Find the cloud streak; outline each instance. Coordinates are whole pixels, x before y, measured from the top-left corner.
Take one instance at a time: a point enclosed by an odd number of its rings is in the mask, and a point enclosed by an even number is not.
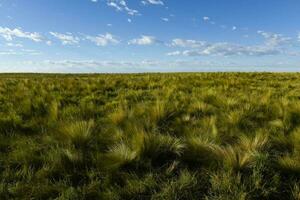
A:
[[[124,0],[107,0],[106,4],[110,7],[114,8],[117,11],[124,11],[129,15],[135,16],[133,15],[139,15],[139,11],[134,9],[129,8],[126,1]]]
[[[7,49],[9,50],[1,51],[0,52],[0,57],[1,55],[4,56],[13,56],[28,55],[32,56],[41,55],[42,53],[38,51],[30,49],[22,49],[17,51],[13,49]]]
[[[65,34],[61,33],[54,32],[50,32],[51,35],[57,39],[60,40],[63,45],[74,45],[79,43],[80,39],[79,37],[74,36],[70,33]]]
[[[141,1],[143,3],[141,4],[148,5],[146,4],[159,5],[164,5],[164,2],[161,0],[145,0]]]
[[[244,45],[225,42],[210,43],[205,41],[190,40],[178,39],[173,39],[170,46],[180,48],[185,48],[185,50],[169,52],[167,55],[172,56],[177,56],[181,55],[188,56],[266,56],[284,54],[293,55],[289,53],[287,46],[293,42],[292,38],[284,36],[280,34],[270,33],[262,31],[258,31],[257,33],[262,36],[264,40],[263,44],[253,45]]]
[[[269,46],[278,46],[288,44],[291,42],[292,42],[292,38],[288,37],[285,37],[281,34],[272,33],[263,31],[259,30],[261,31],[257,31],[257,33],[263,37],[264,39],[265,37],[265,44]]]
[[[175,47],[192,48],[201,48],[207,46],[207,42],[203,41],[191,40],[186,40],[178,38],[174,39],[173,39],[171,43],[171,46]]]
[[[35,42],[40,42],[42,41],[42,37],[39,33],[35,32],[26,32],[19,28],[16,28],[12,29],[5,27],[1,27],[0,25],[0,36],[4,38],[4,39],[8,41],[12,41],[15,38],[22,38],[31,40]]]
[[[160,72],[197,72],[230,71],[299,71],[299,64],[284,62],[280,62],[273,64],[273,67],[266,67],[269,66],[268,62],[261,62],[259,61],[254,64],[250,63],[237,62],[223,59],[221,62],[216,61],[192,60],[194,61],[182,60],[163,61],[157,60],[125,61],[108,61],[86,60],[55,60],[33,61],[22,61],[11,64],[12,63],[0,63],[0,70],[7,72],[46,72],[54,73],[56,72],[63,73],[118,73]],[[291,68],[286,68],[288,64]]]
[[[133,45],[144,45],[142,46],[148,45],[152,45],[159,42],[154,36],[151,36],[143,35],[139,38],[136,38],[129,41],[128,44]]]
[[[94,43],[98,46],[102,46],[102,47],[106,46],[110,44],[116,44],[120,43],[120,41],[116,39],[117,38],[113,35],[109,33],[105,33],[107,34],[101,35],[101,34],[97,36],[86,36],[86,39]]]
[[[189,56],[215,56],[213,55],[220,56],[258,56],[277,55],[281,53],[283,53],[279,50],[274,48],[262,46],[245,46],[236,44],[224,43],[217,43],[213,44],[210,44],[206,47],[202,49],[190,50],[188,50],[182,51],[182,55]]]

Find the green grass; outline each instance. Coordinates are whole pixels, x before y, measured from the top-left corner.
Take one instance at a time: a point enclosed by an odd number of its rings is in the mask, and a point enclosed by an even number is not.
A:
[[[179,73],[175,74],[77,75],[25,74],[0,74],[0,199],[64,199],[148,200],[223,200],[300,199],[300,73]]]

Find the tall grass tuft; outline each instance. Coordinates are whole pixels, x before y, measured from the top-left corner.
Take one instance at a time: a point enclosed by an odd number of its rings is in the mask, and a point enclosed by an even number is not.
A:
[[[285,156],[281,158],[280,157],[278,161],[279,165],[284,172],[298,174],[299,176],[300,172],[300,159],[294,156],[290,157],[292,156]]]
[[[295,184],[292,189],[292,196],[294,200],[300,200],[300,183],[299,182]]]
[[[223,153],[223,149],[218,145],[206,138],[198,137],[190,137],[186,139],[186,147],[182,157],[182,159],[189,163],[191,165],[199,165],[199,167],[202,165],[206,166],[215,165],[222,161]]]
[[[243,151],[235,147],[232,147],[230,146],[222,150],[224,161],[223,159],[224,168],[230,170],[236,171],[240,171],[248,168],[252,166],[255,162],[256,152],[247,151]]]
[[[59,103],[55,100],[54,100],[49,104],[48,111],[48,123],[55,123],[57,121],[58,117],[58,111]]]
[[[258,152],[266,150],[268,144],[269,138],[268,134],[264,133],[263,130],[259,130],[254,136],[249,136],[243,135],[239,137],[239,145],[242,150],[247,151],[254,152]]]
[[[106,154],[104,157],[103,164],[102,164],[104,169],[109,170],[116,170],[124,166],[133,162],[138,156],[138,152],[135,151],[130,148],[124,143],[119,143],[110,148],[110,149]]]
[[[160,191],[154,195],[153,199],[157,200],[160,199],[194,199],[198,197],[196,196],[199,196],[198,190],[197,179],[195,174],[191,174],[188,170],[184,170],[182,171],[181,171],[177,179],[171,180],[173,181],[165,182],[162,186],[162,187]]]
[[[143,149],[142,156],[151,159],[152,165],[157,166],[161,166],[169,161],[173,161],[175,159],[181,156],[185,148],[185,145],[182,140],[173,137],[168,135],[154,134],[147,134],[145,138]]]
[[[74,145],[75,145],[76,148],[85,147],[91,142],[93,135],[92,136],[94,125],[94,121],[92,120],[88,121],[78,121],[69,123],[63,127],[62,132],[63,135],[65,139],[66,140],[70,143]]]
[[[241,174],[236,174],[236,175],[229,172],[221,171],[220,172],[216,172],[216,173],[211,175],[210,180],[211,187],[210,190],[205,198],[207,200],[246,200],[247,198],[247,190],[245,185],[243,184]]]

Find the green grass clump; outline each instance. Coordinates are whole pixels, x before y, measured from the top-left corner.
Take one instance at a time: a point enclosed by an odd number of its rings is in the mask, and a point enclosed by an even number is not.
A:
[[[162,200],[227,200],[300,199],[300,75],[296,73],[180,73],[176,74],[77,75],[23,74],[0,74],[0,199],[53,199]]]
[[[69,122],[71,123],[65,125],[62,129],[63,138],[69,143],[73,145],[78,148],[82,148],[85,147],[91,142],[92,138],[93,135],[92,135],[94,124],[94,122],[92,121],[77,121],[73,122]]]

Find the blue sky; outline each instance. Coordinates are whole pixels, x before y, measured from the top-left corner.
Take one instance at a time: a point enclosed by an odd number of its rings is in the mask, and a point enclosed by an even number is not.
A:
[[[119,72],[214,71],[300,71],[300,0],[294,0],[130,0],[0,0],[0,72]]]

